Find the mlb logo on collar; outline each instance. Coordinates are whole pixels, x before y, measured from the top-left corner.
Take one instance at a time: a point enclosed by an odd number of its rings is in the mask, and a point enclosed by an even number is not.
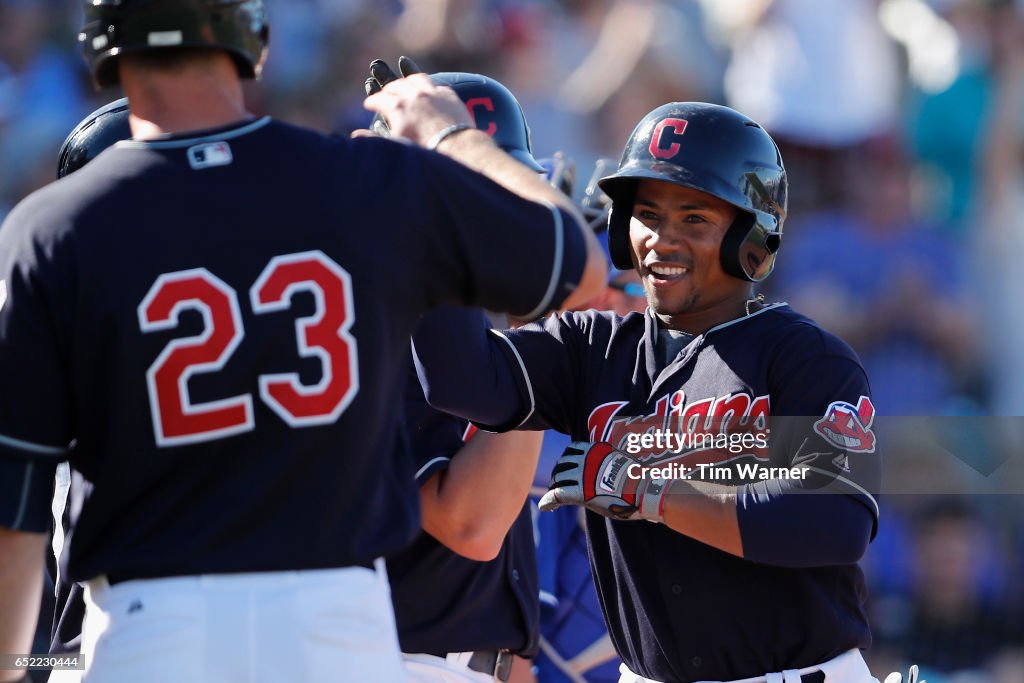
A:
[[[197,170],[212,167],[230,165],[233,160],[231,149],[227,142],[220,141],[218,142],[201,144],[191,147],[187,150],[187,154],[191,167]]]

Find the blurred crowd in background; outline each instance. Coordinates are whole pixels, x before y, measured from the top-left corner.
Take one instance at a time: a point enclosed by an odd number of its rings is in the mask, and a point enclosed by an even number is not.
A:
[[[988,422],[948,451],[986,478],[1022,483],[1021,417],[1024,413],[1024,301],[1015,293],[1024,257],[1024,0],[266,0],[271,26],[270,57],[262,81],[246,87],[253,111],[341,135],[370,122],[361,105],[369,61],[408,53],[429,71],[475,71],[499,79],[519,97],[532,129],[535,156],[546,157],[560,150],[577,164],[578,191],[600,157],[617,157],[633,126],[646,112],[668,101],[699,100],[729,104],[761,122],[780,143],[790,178],[791,198],[779,266],[764,289],[769,300],[786,300],[851,343],[866,364],[880,415],[941,417],[966,426],[971,416],[1019,416]],[[956,468],[936,462],[936,450],[896,440],[885,449],[902,463],[888,469],[884,499],[881,528],[866,561],[876,642],[869,656],[879,672],[912,660],[921,664],[930,683],[1024,682],[1024,497],[961,488]],[[23,195],[52,180],[60,143],[82,116],[121,93],[93,91],[75,40],[82,13],[76,0],[0,0],[0,220]],[[643,305],[620,273],[606,300]]]

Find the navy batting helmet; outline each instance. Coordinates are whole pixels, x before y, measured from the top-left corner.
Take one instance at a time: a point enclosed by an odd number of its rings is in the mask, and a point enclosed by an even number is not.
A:
[[[660,180],[702,191],[729,203],[739,210],[721,245],[720,257],[723,270],[738,278],[759,283],[771,274],[781,239],[787,203],[787,179],[780,152],[769,134],[757,123],[735,110],[714,104],[689,102],[666,104],[652,111],[641,120],[628,140],[616,173],[600,179],[599,186],[613,200],[608,222],[609,249],[614,267],[625,270],[633,268],[628,232],[637,182],[641,179]]]
[[[546,169],[533,157],[530,131],[520,104],[513,94],[501,83],[484,75],[460,72],[439,72],[429,76],[435,84],[451,87],[465,104],[475,126],[492,137],[497,145],[514,158],[539,173],[546,173]],[[388,129],[385,121],[377,114],[370,127],[375,131],[386,136]]]
[[[68,136],[62,145],[58,156],[57,179],[61,178],[81,168],[104,150],[120,140],[130,139],[132,135],[129,125],[128,98],[122,98],[107,104],[93,112],[80,122]]]
[[[85,24],[78,37],[96,84],[102,88],[118,84],[116,57],[129,52],[175,48],[218,48],[226,51],[233,57],[241,78],[258,78],[266,52],[268,29],[262,0],[84,0]]]

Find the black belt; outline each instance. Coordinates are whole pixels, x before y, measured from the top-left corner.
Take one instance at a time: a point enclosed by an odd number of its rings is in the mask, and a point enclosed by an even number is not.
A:
[[[494,680],[504,682],[509,680],[514,655],[508,650],[498,651],[475,651],[466,666],[471,670],[493,676]]]

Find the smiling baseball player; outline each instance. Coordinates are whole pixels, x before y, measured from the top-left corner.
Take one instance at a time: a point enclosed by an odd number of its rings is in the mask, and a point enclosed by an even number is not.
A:
[[[599,183],[612,200],[608,242],[615,267],[637,269],[646,292],[648,310],[622,317],[606,312],[566,313],[520,329],[485,334],[457,312],[434,313],[418,329],[414,344],[430,402],[496,430],[557,428],[575,440],[556,465],[542,508],[585,505],[590,557],[604,616],[622,664],[622,683],[716,681],[787,683],[863,683],[873,680],[859,652],[870,645],[863,576],[857,564],[875,530],[880,465],[868,379],[849,346],[784,304],[764,304],[751,289],[773,271],[785,220],[788,179],[773,139],[754,121],[734,110],[705,103],[671,103],[655,109],[640,121],[627,142],[618,170]]]

